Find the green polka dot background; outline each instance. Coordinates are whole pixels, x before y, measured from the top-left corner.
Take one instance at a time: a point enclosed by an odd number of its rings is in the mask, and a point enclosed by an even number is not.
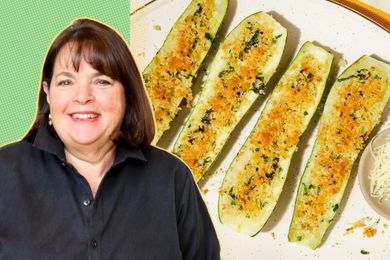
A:
[[[75,19],[82,17],[94,18],[116,29],[125,39],[129,44],[130,26],[129,12],[130,0],[117,0],[113,1],[103,0],[79,0],[55,1],[51,0],[25,1],[1,0],[0,7],[0,22],[1,28],[0,47],[0,77],[1,81],[0,92],[0,146],[21,139],[31,125],[35,117],[41,67],[46,51],[54,37],[71,22]]]

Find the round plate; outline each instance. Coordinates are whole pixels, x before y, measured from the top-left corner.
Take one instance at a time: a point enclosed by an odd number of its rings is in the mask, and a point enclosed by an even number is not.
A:
[[[369,177],[374,166],[375,159],[372,154],[372,149],[386,142],[386,138],[390,135],[390,127],[376,135],[366,147],[362,155],[360,160],[358,172],[358,176],[360,188],[366,200],[372,209],[374,209],[377,213],[386,218],[390,221],[390,200],[383,199],[380,203],[379,198],[372,197],[370,193],[370,187],[371,181]]]
[[[287,259],[291,260],[312,259],[362,259],[361,249],[370,251],[369,259],[383,259],[390,254],[390,227],[382,233],[382,223],[390,226],[390,221],[383,219],[375,239],[367,239],[359,232],[349,235],[344,235],[346,229],[353,223],[360,219],[368,216],[375,220],[376,214],[363,200],[360,189],[355,181],[358,167],[354,167],[349,184],[346,188],[345,195],[333,224],[325,236],[320,247],[315,250],[307,249],[294,243],[289,243],[287,237],[295,203],[296,190],[314,144],[320,113],[313,117],[311,125],[303,135],[291,162],[287,179],[281,195],[274,212],[260,233],[253,237],[245,236],[220,223],[218,215],[218,203],[219,189],[228,167],[252,130],[265,104],[265,98],[259,98],[234,131],[200,187],[204,190],[204,196],[221,245],[221,258],[225,260],[248,259]],[[324,0],[281,0],[275,1],[253,0],[229,0],[229,7],[225,18],[210,54],[201,69],[192,89],[194,96],[194,105],[199,96],[207,71],[220,41],[243,19],[249,15],[259,11],[267,12],[280,22],[288,31],[286,47],[277,71],[268,86],[270,91],[286,69],[300,47],[305,41],[312,41],[332,52],[335,58],[328,82],[330,86],[335,79],[346,67],[365,54],[390,62],[390,34],[361,16],[340,6]],[[131,48],[139,66],[142,70],[151,60],[161,46],[174,23],[184,10],[191,0],[158,0],[131,16],[130,35]],[[190,112],[189,108],[183,107],[171,125],[170,130],[164,134],[158,146],[170,151]],[[380,128],[390,125],[390,102],[382,115]],[[134,10],[150,0],[131,0],[131,8]],[[389,0],[379,0],[385,2]]]

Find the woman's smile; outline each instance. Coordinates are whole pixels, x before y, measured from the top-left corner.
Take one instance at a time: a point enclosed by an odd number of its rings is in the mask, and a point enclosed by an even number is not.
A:
[[[97,113],[92,111],[82,111],[78,112],[70,113],[69,116],[76,122],[96,122],[98,119],[100,115],[100,114]]]

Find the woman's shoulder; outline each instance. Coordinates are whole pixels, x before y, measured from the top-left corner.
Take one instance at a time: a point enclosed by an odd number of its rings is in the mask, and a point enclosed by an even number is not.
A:
[[[32,144],[24,140],[14,142],[0,147],[0,183],[10,183],[10,178],[13,179],[16,175],[15,173],[19,171],[24,172],[30,170],[36,164],[36,160],[32,159],[34,153],[33,149]],[[21,171],[19,170],[24,169]]]
[[[23,158],[25,154],[32,150],[32,144],[29,142],[25,140],[21,140],[15,142],[4,145],[5,146],[0,147],[0,161],[4,162],[10,160],[15,161]]]
[[[182,175],[182,177],[187,176],[185,177],[191,176],[191,172],[189,168],[180,158],[166,150],[155,146],[148,146],[142,150],[147,162],[150,166],[154,168],[158,168],[160,172],[166,171],[164,172],[177,173],[174,175]],[[183,173],[188,173],[186,174],[177,174],[178,172]]]
[[[192,173],[190,169],[180,158],[166,150],[155,146],[148,146],[143,152],[147,161],[152,169],[155,169],[151,172],[157,173],[159,174],[152,174],[157,177],[166,180],[173,180],[176,193],[182,194],[184,189],[196,189],[196,185],[193,179]]]
[[[174,166],[176,166],[187,167],[183,161],[180,158],[166,150],[165,149],[150,145],[143,149],[143,152],[147,160],[154,163],[168,164]]]

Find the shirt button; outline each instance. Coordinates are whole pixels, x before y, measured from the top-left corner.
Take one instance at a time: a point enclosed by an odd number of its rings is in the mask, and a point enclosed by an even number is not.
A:
[[[97,241],[96,240],[92,240],[91,243],[92,248],[96,248],[97,246]]]
[[[66,166],[66,165],[63,161],[61,164],[62,166]]]
[[[86,207],[90,205],[91,204],[91,200],[87,198],[83,200],[84,207],[85,205]]]

